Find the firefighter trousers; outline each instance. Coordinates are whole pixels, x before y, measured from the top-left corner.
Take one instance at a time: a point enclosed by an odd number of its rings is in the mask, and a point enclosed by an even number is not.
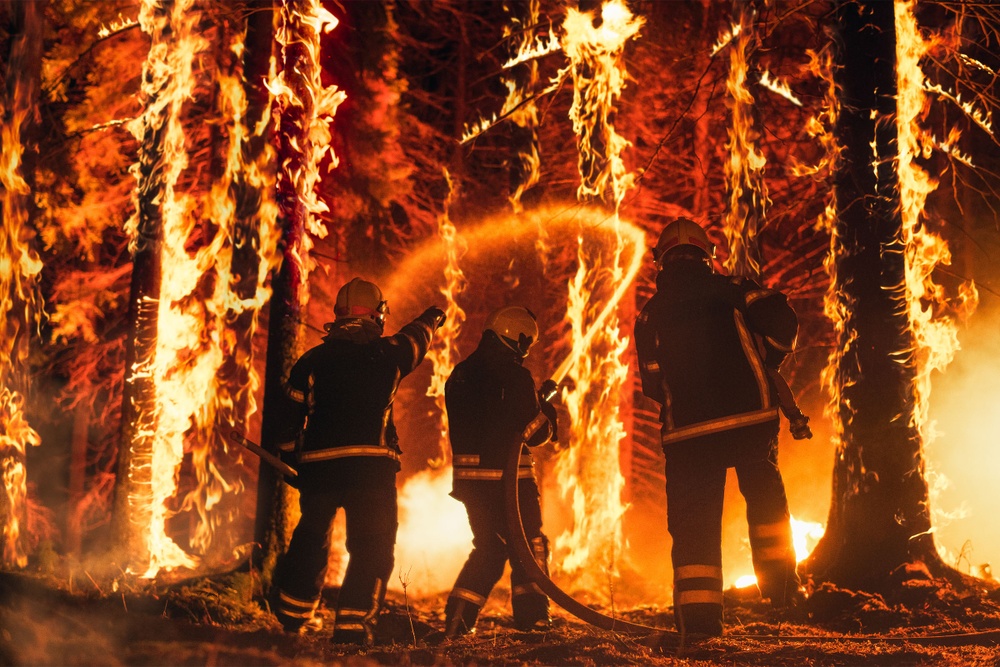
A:
[[[673,541],[672,554],[674,581],[675,623],[682,632],[717,635],[722,633],[723,587],[721,542],[724,493],[728,467],[735,467],[740,491],[745,498],[753,565],[762,596],[771,600],[774,605],[783,606],[798,594],[799,581],[796,573],[789,512],[783,481],[777,464],[777,430],[775,424],[762,424],[680,442],[664,447],[665,461],[668,529]]]
[[[394,548],[398,522],[395,478],[398,467],[395,461],[380,457],[353,457],[302,466],[300,488],[301,517],[293,533],[288,550],[279,560],[274,575],[275,614],[287,630],[294,631],[311,618],[319,602],[328,563],[330,543],[330,528],[338,509],[344,508],[346,523],[346,548],[349,560],[337,602],[333,641],[372,645],[379,611],[384,600],[386,585],[394,564]]]
[[[501,579],[507,561],[511,562],[511,603],[515,625],[518,629],[527,630],[548,621],[548,598],[529,578],[509,544],[506,513],[502,488],[499,481],[466,482],[481,487],[464,493],[453,494],[465,504],[473,537],[473,549],[458,576],[446,604],[446,636],[454,636],[471,632],[474,628],[480,611],[497,582]],[[522,479],[518,481],[519,506],[525,533],[537,563],[547,574],[548,540],[543,533],[538,489],[533,479]]]

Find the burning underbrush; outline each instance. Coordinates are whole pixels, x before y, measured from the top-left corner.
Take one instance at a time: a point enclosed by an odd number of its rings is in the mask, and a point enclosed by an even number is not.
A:
[[[535,664],[547,665],[686,664],[796,665],[801,664],[940,664],[995,665],[1000,635],[1000,591],[994,584],[971,579],[956,585],[934,579],[920,567],[901,572],[890,594],[878,595],[822,585],[796,610],[776,611],[758,597],[754,587],[726,591],[726,636],[697,642],[668,632],[639,637],[598,630],[555,608],[552,628],[543,632],[519,632],[511,623],[507,591],[498,588],[490,598],[474,635],[442,641],[444,593],[415,599],[403,592],[391,592],[381,619],[376,647],[366,649],[330,644],[337,589],[326,590],[319,612],[324,627],[304,636],[285,634],[257,595],[256,574],[244,571],[166,584],[95,580],[85,573],[69,578],[38,574],[0,573],[0,665],[151,665],[406,664],[429,665]],[[643,606],[626,609],[606,607],[599,611],[635,623],[672,629],[672,609]]]

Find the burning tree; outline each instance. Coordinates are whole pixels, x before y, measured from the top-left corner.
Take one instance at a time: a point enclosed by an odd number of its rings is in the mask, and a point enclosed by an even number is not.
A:
[[[831,286],[827,302],[838,336],[829,371],[833,414],[840,432],[829,521],[825,535],[803,569],[818,579],[872,591],[886,588],[896,568],[918,560],[940,575],[946,571],[934,545],[923,446],[931,431],[926,415],[931,371],[946,366],[958,344],[942,289],[934,283],[932,274],[938,264],[950,261],[945,244],[928,230],[923,215],[924,202],[936,184],[916,161],[924,144],[917,122],[924,107],[924,80],[919,61],[928,48],[913,17],[913,2],[839,2],[841,71],[838,80],[842,93],[837,138],[843,148],[836,179],[837,216],[831,220]],[[975,299],[974,289],[960,297],[959,304]]]

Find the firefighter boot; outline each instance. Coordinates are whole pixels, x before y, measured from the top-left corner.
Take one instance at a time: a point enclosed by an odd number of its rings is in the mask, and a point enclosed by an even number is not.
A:
[[[456,596],[454,590],[446,602],[445,617],[445,638],[450,639],[474,632],[477,619],[482,605],[465,598],[468,596]]]
[[[511,579],[512,587],[512,607],[515,627],[522,631],[537,631],[549,629],[551,623],[549,612],[549,602],[547,597],[538,586],[529,577],[522,567],[512,565]],[[542,535],[531,539],[531,546],[534,559],[541,571],[548,576],[548,539]]]
[[[694,603],[681,605],[675,608],[675,621],[678,631],[683,635],[700,635],[712,637],[717,637],[723,634],[723,613],[722,605],[710,603]]]

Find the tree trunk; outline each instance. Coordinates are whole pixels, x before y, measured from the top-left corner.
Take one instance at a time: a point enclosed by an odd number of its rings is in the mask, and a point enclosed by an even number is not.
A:
[[[939,564],[931,535],[920,437],[912,422],[915,367],[909,354],[913,340],[904,303],[904,263],[895,157],[897,131],[894,123],[896,83],[893,3],[871,0],[864,2],[842,2],[839,7],[842,108],[837,133],[843,153],[836,180],[839,219],[835,227],[836,288],[845,326],[836,343],[841,351],[834,382],[843,431],[834,466],[833,495],[826,533],[802,569],[818,581],[830,581],[845,587],[877,591],[887,586],[893,570],[917,558],[935,566]]]

